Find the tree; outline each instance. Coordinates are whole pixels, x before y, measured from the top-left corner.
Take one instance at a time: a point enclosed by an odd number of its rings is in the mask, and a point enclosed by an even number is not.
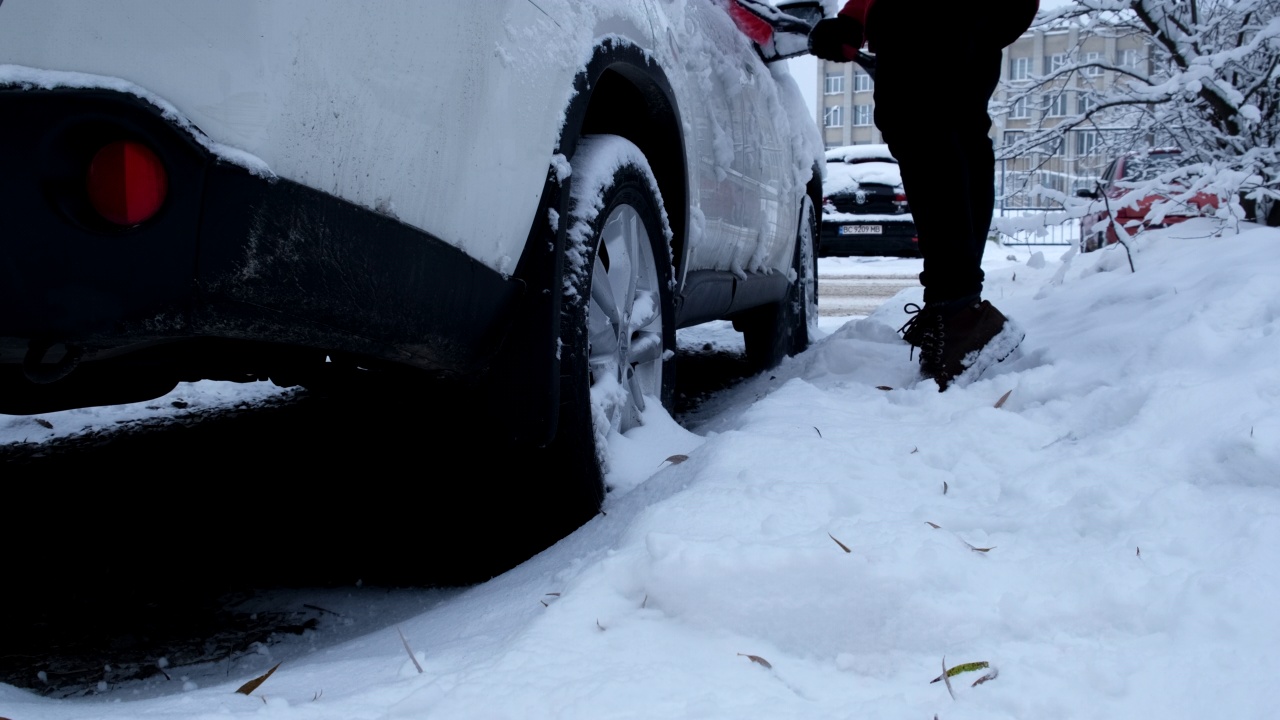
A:
[[[1046,154],[1044,149],[1060,147],[1071,130],[1107,129],[1098,135],[1112,153],[1156,145],[1175,145],[1196,164],[1189,170],[1199,178],[1198,187],[1211,187],[1244,202],[1235,209],[1280,225],[1280,152],[1274,147],[1280,134],[1280,0],[1075,0],[1071,4],[1042,13],[1036,26],[1043,29],[1066,29],[1076,24],[1093,37],[1139,38],[1149,50],[1145,62],[1124,64],[1074,50],[1059,64],[1008,93],[1008,109],[1025,102],[1048,109],[1067,88],[1078,96],[1077,113],[1051,112],[1060,117],[1051,127],[1044,124],[1002,150],[1006,157]],[[1102,75],[1115,81],[1099,82]]]

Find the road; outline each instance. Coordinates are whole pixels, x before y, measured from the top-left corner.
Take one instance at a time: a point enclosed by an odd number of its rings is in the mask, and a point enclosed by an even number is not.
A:
[[[916,274],[862,274],[844,271],[826,271],[819,274],[819,315],[829,317],[842,316],[869,315],[883,303],[903,289],[920,285]]]

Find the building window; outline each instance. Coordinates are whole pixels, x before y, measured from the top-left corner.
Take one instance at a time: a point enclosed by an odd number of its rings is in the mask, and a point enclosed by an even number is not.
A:
[[[854,88],[854,92],[865,92],[872,90],[872,77],[865,72],[859,70],[855,70],[853,81]]]
[[[872,106],[868,104],[853,105],[853,109],[852,126],[870,126],[872,123]]]
[[[1010,58],[1010,79],[1015,81],[1031,79],[1031,57],[1017,57],[1015,58]]]
[[[1140,52],[1136,49],[1126,49],[1121,51],[1120,56],[1120,66],[1127,69],[1133,70],[1137,70],[1141,61]]]
[[[1046,114],[1047,117],[1063,117],[1067,115],[1067,94],[1064,92],[1053,97],[1050,101]]]
[[[843,73],[826,73],[824,80],[824,94],[829,95],[842,94],[844,91],[844,83],[845,77]]]
[[[1084,54],[1083,59],[1083,64],[1087,66],[1083,70],[1084,75],[1091,77],[1101,76],[1103,73],[1103,67],[1096,66],[1104,61],[1100,52],[1089,52]]]
[[[1091,95],[1082,92],[1077,95],[1077,113],[1083,115],[1090,112],[1096,105],[1096,99]]]
[[[1026,95],[1013,100],[1010,111],[1010,117],[1013,119],[1025,119],[1030,117],[1028,102]]]
[[[1076,154],[1081,157],[1097,155],[1098,147],[1098,133],[1095,131],[1078,131],[1076,134]]]
[[[1044,68],[1046,74],[1051,74],[1058,71],[1067,65],[1067,54],[1056,54],[1046,55],[1044,59]]]
[[[826,108],[824,111],[824,127],[831,128],[843,127],[843,106],[835,105]]]

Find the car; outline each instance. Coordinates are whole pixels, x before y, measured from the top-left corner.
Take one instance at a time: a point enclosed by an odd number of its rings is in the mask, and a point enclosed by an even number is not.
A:
[[[596,514],[603,498],[607,435],[638,425],[648,404],[672,402],[677,328],[727,319],[744,334],[748,357],[762,369],[806,348],[816,324],[816,208],[821,201],[822,144],[797,85],[782,65],[766,63],[804,47],[773,42],[770,24],[821,8],[814,1],[763,7],[747,0],[564,0],[363,4],[340,0],[229,0],[175,5],[167,0],[8,0],[0,4],[0,308],[0,414],[28,414],[154,399],[186,380],[260,381],[341,394],[371,375],[423,379],[473,388],[468,404],[491,424],[493,437],[551,462],[553,470],[524,481],[544,484],[548,521],[570,529]],[[429,404],[427,412],[450,414],[458,408]]]
[[[823,208],[819,256],[888,256],[919,257],[919,251],[915,225],[904,190],[897,162],[884,144],[866,144],[833,148],[825,152],[827,172],[823,187]]]
[[[1186,164],[1186,158],[1178,148],[1154,148],[1149,150],[1124,152],[1109,163],[1095,187],[1077,189],[1076,196],[1096,201],[1090,204],[1090,212],[1080,220],[1080,252],[1091,252],[1118,242],[1117,224],[1129,235],[1146,230],[1166,227],[1196,217],[1214,214],[1223,202],[1221,196],[1208,192],[1196,192],[1185,198],[1176,190],[1185,186],[1175,180],[1168,183],[1164,191],[1145,189],[1151,182],[1175,172]]]

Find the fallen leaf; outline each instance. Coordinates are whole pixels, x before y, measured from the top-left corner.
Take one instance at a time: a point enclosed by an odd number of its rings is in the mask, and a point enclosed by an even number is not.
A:
[[[965,541],[966,546],[967,546],[972,550],[976,552],[986,553],[996,548],[995,546],[984,548],[980,548],[973,545]]]
[[[402,643],[414,666],[419,674],[423,674],[424,672],[423,668],[417,660],[407,640],[402,631],[398,628],[397,630],[400,636]]]
[[[771,669],[772,665],[767,661],[759,656],[740,653],[737,654],[740,656],[746,657],[753,662],[759,664],[767,669]]]
[[[1136,556],[1140,558],[1141,556],[1140,550],[1140,546],[1138,547],[1136,547]]]
[[[972,683],[971,687],[975,687],[998,677],[998,669],[992,668],[987,674],[979,678]]]
[[[42,418],[35,418],[34,422],[47,429],[53,429],[53,424],[50,422]]]
[[[889,386],[885,386],[881,385],[882,386],[876,386],[876,389],[883,391],[891,391],[894,389],[893,388]]]
[[[945,480],[944,482],[943,492],[945,496],[946,495],[948,491],[949,487],[947,482]]]
[[[821,432],[815,425],[813,428],[817,433],[820,438],[822,438],[823,437]]]
[[[947,669],[945,663],[945,656],[942,657],[942,679],[952,699],[955,700],[955,695],[951,685],[949,676],[947,674]]]
[[[668,457],[664,462],[670,463],[674,465],[679,464],[687,460],[688,460],[688,455],[678,454]]]
[[[596,624],[599,630],[601,631],[605,631],[605,627],[601,625],[598,619],[597,618],[596,623]]]
[[[998,409],[1002,408],[1012,393],[1012,389],[1003,394],[995,404],[994,408]]]
[[[279,662],[264,674],[247,682],[235,691],[245,695],[249,695],[265,682],[276,670],[281,664]]]
[[[934,529],[941,529],[941,526],[936,524],[932,522],[926,521],[926,524],[933,528]]]
[[[551,593],[546,593],[546,596],[556,597],[560,597],[562,593],[558,592],[549,592]]]
[[[918,447],[914,447],[910,454],[918,454],[919,450],[918,451]]]
[[[975,671],[989,668],[989,663],[986,661],[978,661],[980,662],[963,663],[946,670],[945,677],[953,677],[962,673]],[[944,676],[941,675],[931,680],[931,684],[944,680]]]
[[[829,533],[829,537],[842,549],[847,553],[852,553],[851,549],[839,540]]]

